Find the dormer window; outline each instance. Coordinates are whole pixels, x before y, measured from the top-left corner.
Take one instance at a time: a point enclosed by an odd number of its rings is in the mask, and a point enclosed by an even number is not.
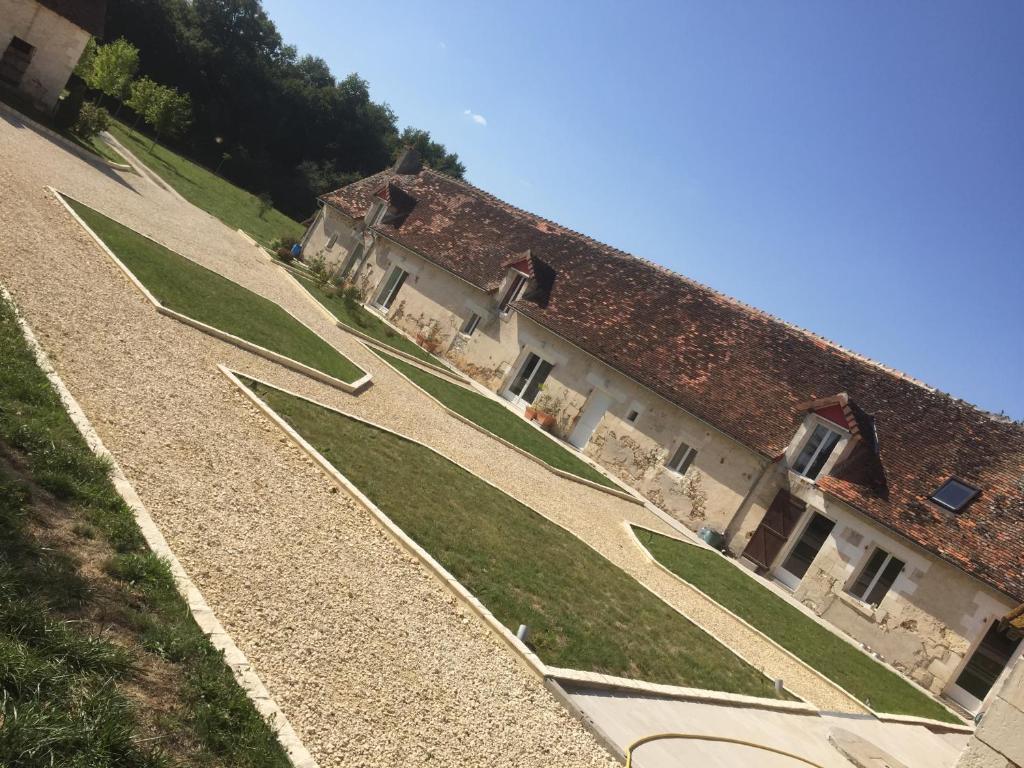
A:
[[[792,466],[792,470],[811,480],[816,479],[836,448],[842,437],[840,433],[821,424],[817,424],[814,428]]]
[[[954,512],[961,512],[981,491],[954,478],[950,478],[931,495],[930,499],[949,511]]]
[[[499,303],[499,312],[504,315],[509,313],[511,303],[515,301],[519,296],[528,279],[524,274],[515,273],[509,286]]]

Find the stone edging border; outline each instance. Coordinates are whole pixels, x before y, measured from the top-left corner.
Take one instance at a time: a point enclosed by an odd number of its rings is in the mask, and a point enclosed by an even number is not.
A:
[[[157,312],[212,336],[351,394],[356,394],[372,381],[372,374],[367,373],[352,383],[345,382],[302,363],[204,323],[164,306],[137,278],[132,272],[68,204],[63,195],[53,187],[46,187],[86,232],[153,306]],[[308,329],[298,318],[288,312],[291,317]],[[156,242],[145,235],[132,230],[146,239]]]
[[[371,421],[241,372],[235,372],[221,364],[217,368],[238,390],[308,455],[334,483],[353,496],[400,546],[426,566],[429,572],[465,604],[511,649],[518,660],[534,675],[543,679],[563,679],[586,683],[591,687],[606,687],[612,690],[631,690],[677,696],[691,700],[749,706],[769,710],[792,711],[793,707],[806,707],[806,711],[818,712],[814,706],[805,702],[793,702],[647,682],[586,672],[549,667],[507,628],[430,554],[414,541],[395,523],[267,404],[239,380],[239,375],[265,386],[367,425],[429,450],[519,503],[548,522],[562,529],[606,560],[602,553],[567,528],[456,461],[418,440]],[[637,580],[639,585],[718,642],[723,642],[684,615],[650,587]],[[734,651],[728,650],[763,675],[755,666]],[[614,562],[608,561],[612,567],[619,568]]]
[[[38,364],[57,393],[68,415],[94,454],[109,461],[111,465],[110,477],[115,489],[132,511],[149,549],[168,563],[178,590],[187,603],[193,619],[217,651],[223,652],[225,664],[230,668],[236,681],[275,733],[294,768],[319,768],[317,763],[301,741],[245,656],[222,626],[155,524],[137,493],[113,455],[108,451],[86,415],[57,372],[26,321],[21,315],[7,289],[0,285],[0,297],[14,308],[17,323]]]
[[[645,506],[644,502],[631,494],[624,491],[604,486],[571,473],[557,468],[470,420],[443,404],[436,398],[410,379],[406,375],[389,364],[387,360],[381,358],[382,362],[416,389],[435,403],[442,409],[451,416],[499,442],[561,477],[609,494],[638,505]],[[363,343],[372,353],[376,351],[372,346]],[[475,390],[467,390],[476,394]]]
[[[973,734],[974,728],[965,724],[961,725],[916,716],[885,713],[877,712],[847,690],[801,659],[760,630],[708,595],[702,590],[672,571],[658,560],[637,537],[632,529],[637,528],[664,536],[664,534],[642,525],[622,521],[631,540],[649,562],[690,589],[761,637],[780,651],[802,665],[818,678],[856,703],[877,719],[884,722],[915,724]],[[844,637],[837,635],[854,649],[905,680],[905,677],[885,663],[878,660]],[[714,552],[713,548],[701,546],[694,542],[678,539],[681,543]],[[935,696],[915,685],[912,681],[906,680],[925,695],[935,701]],[[937,702],[955,715],[957,714],[941,702]]]
[[[315,304],[324,316],[340,329],[358,338],[372,346],[379,347],[388,354],[392,354],[407,361],[429,369],[433,372],[452,378],[463,384],[468,382],[462,375],[455,372],[418,359],[407,353],[389,346],[361,332],[342,322],[312,295],[308,289],[298,281],[295,270],[279,262],[272,260],[270,261],[283,270],[287,278],[292,281],[296,289],[300,290],[311,303]],[[400,329],[393,329],[400,333]]]
[[[191,205],[183,196],[158,174],[142,161],[110,132],[106,131],[101,137],[131,163],[134,171],[154,185],[170,194],[182,202]],[[206,211],[202,213],[209,215]]]
[[[107,159],[82,147],[13,107],[0,101],[0,112],[13,116],[30,124],[37,131],[60,144],[66,149],[87,161],[98,162],[116,170],[124,172],[131,172],[135,170],[131,165],[118,163]]]

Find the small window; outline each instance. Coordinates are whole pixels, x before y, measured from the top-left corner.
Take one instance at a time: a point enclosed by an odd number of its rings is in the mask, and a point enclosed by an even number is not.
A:
[[[879,605],[890,589],[904,566],[903,562],[880,548],[875,548],[867,563],[853,584],[848,590],[850,594],[866,603],[875,606]]]
[[[499,303],[499,311],[503,314],[508,314],[511,303],[517,299],[520,292],[527,281],[526,277],[520,274],[516,274],[511,284]]]
[[[472,336],[481,321],[481,317],[477,313],[472,313],[468,319],[465,322],[460,330],[461,333],[466,336]]]
[[[15,87],[19,85],[32,59],[35,49],[32,45],[15,35],[11,40],[0,61],[0,81]]]
[[[628,413],[626,417],[626,421],[630,423],[636,423],[639,416],[639,411],[635,409],[631,409]]]
[[[948,510],[954,512],[959,512],[980,493],[979,489],[970,486],[951,477],[937,490],[930,496],[931,500]]]
[[[684,474],[692,463],[697,453],[695,449],[692,448],[685,443],[680,443],[668,462],[666,463],[667,468],[680,474]]]
[[[840,434],[818,423],[814,428],[810,437],[804,445],[792,467],[794,471],[812,480],[818,476],[841,438]]]
[[[376,299],[375,303],[379,308],[384,309],[390,308],[398,294],[398,293],[409,274],[400,268],[395,267],[385,282]]]

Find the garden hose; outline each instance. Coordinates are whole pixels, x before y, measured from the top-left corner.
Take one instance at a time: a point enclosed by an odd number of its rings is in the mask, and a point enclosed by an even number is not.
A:
[[[642,745],[652,741],[666,739],[699,740],[741,745],[770,752],[799,761],[813,768],[826,768],[819,764],[797,755],[775,748],[735,738],[696,734],[668,733],[661,733],[645,736],[635,741],[628,746],[626,752],[626,768],[631,768],[633,752]]]

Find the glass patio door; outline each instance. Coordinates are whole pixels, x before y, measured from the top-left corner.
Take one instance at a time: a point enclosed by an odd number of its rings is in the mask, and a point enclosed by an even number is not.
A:
[[[970,711],[975,712],[979,710],[984,700],[1012,658],[1021,641],[1011,639],[1008,631],[1000,629],[998,621],[994,619],[986,634],[947,693],[949,697]]]
[[[505,393],[506,398],[515,404],[523,406],[531,404],[535,400],[541,386],[554,366],[533,353],[529,353]]]
[[[835,523],[822,515],[815,512],[798,540],[775,574],[776,579],[791,589],[795,589],[803,578],[833,529]]]

